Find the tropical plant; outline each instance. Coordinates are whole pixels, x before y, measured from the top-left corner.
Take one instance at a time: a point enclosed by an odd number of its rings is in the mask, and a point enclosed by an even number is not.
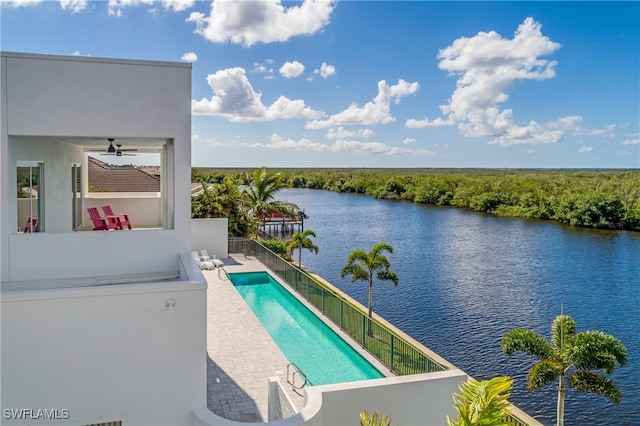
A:
[[[263,215],[275,212],[279,212],[286,213],[292,216],[298,208],[295,204],[285,201],[276,200],[275,196],[279,190],[289,187],[282,178],[280,173],[271,173],[267,172],[266,168],[263,167],[254,171],[251,175],[245,173],[245,179],[247,186],[243,191],[246,203],[250,214],[256,218],[261,219]]]
[[[243,200],[236,184],[229,178],[225,177],[221,183],[208,185],[203,182],[201,190],[197,195],[192,196],[191,201],[191,206],[192,218],[207,218],[226,217],[228,220],[228,232],[230,236],[245,236],[256,233],[257,223],[255,219],[247,214],[243,208]]]
[[[568,374],[567,386],[582,392],[593,392],[607,397],[617,404],[621,401],[621,392],[611,379],[593,370],[601,370],[606,374],[612,373],[618,365],[621,366],[627,363],[627,349],[619,340],[608,334],[598,331],[588,331],[576,333],[576,325],[573,319],[567,315],[561,314],[554,319],[551,328],[551,342],[546,341],[539,333],[530,330],[516,329],[509,332],[504,336],[501,342],[502,351],[509,356],[519,350],[539,359],[529,371],[527,387],[531,391],[536,391],[558,380],[557,419],[557,426],[563,426],[564,420],[565,377]]]
[[[319,249],[313,242],[309,237],[316,237],[315,231],[308,229],[300,233],[301,232],[296,232],[292,234],[292,238],[287,242],[287,252],[291,255],[294,250],[298,250],[298,264],[299,268],[302,268],[301,263],[301,254],[303,249],[311,251],[317,254]]]
[[[393,248],[388,242],[378,242],[368,253],[361,249],[357,249],[348,254],[347,263],[340,271],[341,278],[351,274],[351,282],[362,281],[368,282],[369,286],[368,299],[368,314],[370,321],[372,317],[373,299],[373,287],[374,277],[382,281],[390,281],[394,283],[394,287],[398,285],[399,279],[396,273],[390,269],[390,264],[389,260],[383,253],[393,253]],[[369,322],[369,335],[371,335],[371,322]]]
[[[360,413],[360,426],[391,426],[391,418],[388,416],[382,416],[381,418],[376,410],[372,415],[368,410],[366,410]]]
[[[270,250],[274,253],[282,257],[286,260],[290,260],[291,259],[287,250],[286,242],[278,239],[264,239],[260,240],[260,244]]]
[[[507,426],[511,424],[508,420],[510,403],[508,401],[514,380],[507,376],[499,376],[489,380],[477,381],[468,381],[464,382],[459,386],[461,393],[453,395],[456,410],[458,414],[457,420],[452,420],[447,416],[447,426]]]

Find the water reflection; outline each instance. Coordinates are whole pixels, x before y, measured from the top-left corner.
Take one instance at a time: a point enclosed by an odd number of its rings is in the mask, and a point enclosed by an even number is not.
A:
[[[370,249],[378,241],[388,241],[395,249],[390,261],[401,279],[397,288],[387,282],[374,285],[374,310],[381,315],[476,378],[481,379],[509,373],[516,381],[512,400],[547,425],[555,422],[555,391],[552,387],[531,395],[525,388],[526,374],[534,361],[522,353],[508,358],[500,352],[499,341],[507,331],[517,327],[533,329],[548,337],[551,323],[561,307],[576,320],[578,331],[596,329],[611,333],[629,348],[629,365],[616,371],[611,377],[621,386],[623,402],[617,407],[604,398],[571,392],[567,394],[567,425],[602,424],[602,418],[610,425],[640,424],[640,415],[636,409],[640,404],[640,377],[634,373],[640,363],[640,337],[636,331],[640,319],[640,233],[598,231],[568,227],[550,222],[504,218],[447,208],[431,207],[403,202],[376,200],[369,197],[310,190],[288,190],[281,197],[297,204],[309,214],[304,226],[315,230],[320,254],[303,256],[303,263],[365,305],[367,301],[367,285],[340,279],[339,272],[349,252],[356,248]]]

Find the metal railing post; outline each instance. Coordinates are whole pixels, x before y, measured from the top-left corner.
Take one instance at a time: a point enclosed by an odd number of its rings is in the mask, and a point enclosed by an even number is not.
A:
[[[392,334],[390,334],[390,360],[389,362],[391,371],[394,371],[394,346],[394,335]]]

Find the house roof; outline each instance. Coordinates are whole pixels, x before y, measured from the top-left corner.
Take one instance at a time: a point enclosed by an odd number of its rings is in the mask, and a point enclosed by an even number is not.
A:
[[[101,192],[160,192],[160,178],[141,169],[131,166],[114,166],[103,162],[89,155],[88,160],[88,175],[89,185],[92,191]]]

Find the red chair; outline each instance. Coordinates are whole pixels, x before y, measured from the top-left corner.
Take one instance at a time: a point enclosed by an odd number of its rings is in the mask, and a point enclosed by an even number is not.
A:
[[[90,217],[94,225],[94,230],[103,230],[118,229],[116,224],[112,223],[106,219],[100,216],[98,209],[94,207],[87,209]]]
[[[124,229],[124,226],[128,226],[127,227],[130,231],[132,228],[127,214],[122,214],[118,215],[114,214],[112,210],[110,205],[102,206],[102,210],[103,210],[106,216],[107,220],[111,222],[116,225],[118,229]]]
[[[24,233],[29,233],[38,232],[38,217],[36,216],[28,216],[27,218],[27,222],[24,228]]]

